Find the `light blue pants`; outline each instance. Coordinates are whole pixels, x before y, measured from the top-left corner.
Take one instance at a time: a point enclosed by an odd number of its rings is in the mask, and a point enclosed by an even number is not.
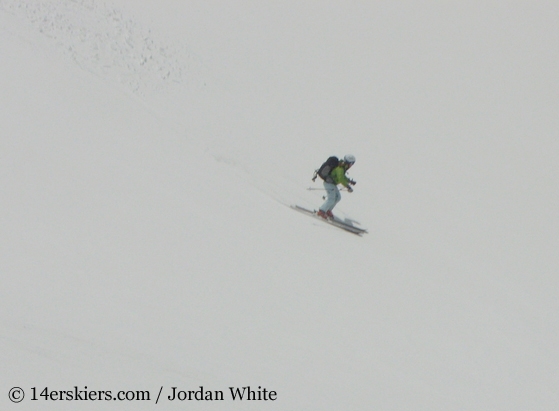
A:
[[[335,184],[324,182],[324,187],[327,193],[327,198],[323,205],[319,208],[324,212],[331,211],[341,199],[341,195],[339,190]]]

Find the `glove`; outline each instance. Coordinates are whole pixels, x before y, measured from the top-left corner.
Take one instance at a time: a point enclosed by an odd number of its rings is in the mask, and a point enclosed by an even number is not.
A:
[[[351,185],[355,185],[356,183],[357,182],[353,180],[349,180],[349,184]]]
[[[352,187],[348,185],[347,189],[349,193],[352,193],[353,192],[353,188]]]

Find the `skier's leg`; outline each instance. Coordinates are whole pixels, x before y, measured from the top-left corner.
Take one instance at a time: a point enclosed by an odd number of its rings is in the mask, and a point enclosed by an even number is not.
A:
[[[341,194],[337,186],[335,188],[334,199],[334,203],[330,209],[329,210],[329,211],[333,210],[334,207],[338,204],[341,199]]]
[[[337,204],[341,199],[341,195],[337,186],[334,186],[334,190],[332,190],[331,203],[330,201],[329,207],[325,212],[321,211],[318,212],[321,217],[325,217],[330,219],[334,219],[334,215],[333,215],[332,211]]]
[[[339,191],[336,186],[335,184],[328,183],[324,182],[324,188],[326,189],[327,195],[326,201],[323,204],[319,209],[320,210],[324,212],[331,210],[339,200],[340,199],[336,200],[339,195]]]

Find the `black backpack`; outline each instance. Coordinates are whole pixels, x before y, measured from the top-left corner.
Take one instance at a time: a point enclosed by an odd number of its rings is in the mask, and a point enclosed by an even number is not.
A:
[[[315,181],[317,176],[318,176],[325,181],[335,167],[336,168],[339,164],[339,159],[335,156],[331,156],[323,163],[319,169],[315,170],[315,173],[312,180],[313,182]]]

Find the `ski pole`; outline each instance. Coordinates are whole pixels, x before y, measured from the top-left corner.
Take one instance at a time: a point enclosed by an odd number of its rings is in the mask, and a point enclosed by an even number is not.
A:
[[[310,187],[306,189],[309,191],[325,191],[325,189],[323,188],[314,188]],[[348,189],[344,187],[345,188],[341,188],[338,190],[343,191],[349,191]]]

